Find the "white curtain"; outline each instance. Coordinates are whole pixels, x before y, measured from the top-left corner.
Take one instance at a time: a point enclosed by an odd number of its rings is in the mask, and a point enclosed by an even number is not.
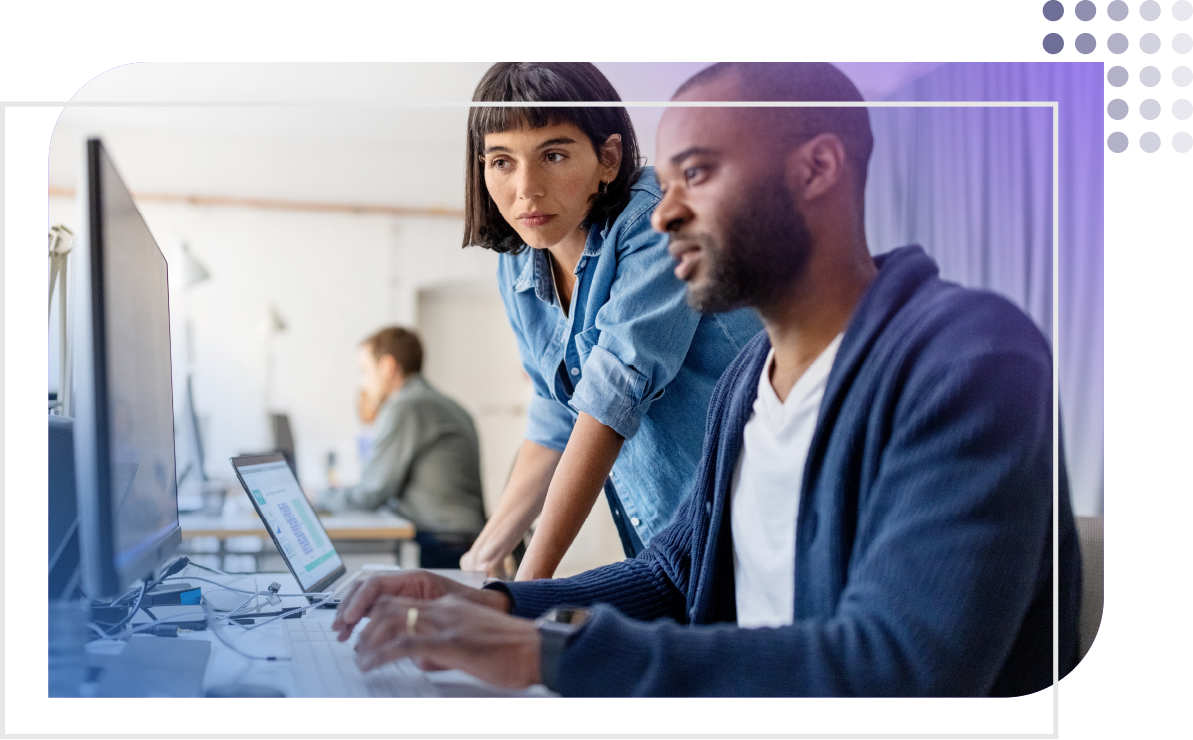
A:
[[[870,108],[875,143],[867,189],[867,238],[875,253],[917,242],[939,263],[944,278],[1001,293],[1025,311],[1052,342],[1060,373],[1060,399],[1074,511],[1079,515],[1103,514],[1103,232],[1102,65],[1089,63],[985,63],[944,65],[888,96],[889,100],[939,101],[994,100],[1059,101],[1059,337],[1052,337],[1053,181],[1052,109],[1046,108]]]

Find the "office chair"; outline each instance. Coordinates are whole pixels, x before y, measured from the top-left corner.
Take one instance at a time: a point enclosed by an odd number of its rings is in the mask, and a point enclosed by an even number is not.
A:
[[[1082,600],[1080,609],[1078,630],[1079,648],[1079,661],[1084,658],[1095,638],[1102,618],[1104,597],[1104,562],[1103,517],[1079,517],[1075,517],[1082,558]]]

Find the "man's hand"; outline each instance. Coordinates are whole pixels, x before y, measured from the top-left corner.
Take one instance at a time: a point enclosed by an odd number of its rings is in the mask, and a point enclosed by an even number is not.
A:
[[[425,670],[459,669],[494,685],[518,689],[541,682],[540,657],[540,637],[532,621],[500,613],[456,593],[431,601],[382,594],[373,604],[369,624],[362,629],[356,650],[358,667],[367,671],[399,658],[411,657]]]
[[[381,597],[395,596],[417,601],[427,601],[451,595],[487,608],[505,613],[510,606],[508,597],[500,591],[475,589],[444,577],[424,571],[411,572],[391,575],[376,575],[353,584],[345,598],[340,602],[332,628],[337,632],[339,641],[347,640],[357,623],[366,616],[373,617],[372,611]]]

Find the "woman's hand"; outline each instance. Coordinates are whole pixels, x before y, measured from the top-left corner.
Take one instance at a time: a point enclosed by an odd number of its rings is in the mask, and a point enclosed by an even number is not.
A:
[[[516,577],[518,581],[552,577],[562,558],[576,537],[600,493],[624,442],[618,433],[586,413],[581,412],[550,484],[540,521]]]
[[[505,489],[495,511],[470,549],[461,559],[461,568],[465,570],[483,570],[491,576],[501,578],[509,577],[506,571],[506,559],[529,529],[531,524],[541,511],[553,476],[562,454],[527,440],[523,444]]]
[[[460,563],[461,570],[472,571],[483,571],[490,577],[505,580],[512,576],[513,571],[510,567],[511,558],[508,553],[504,553],[502,548],[491,537],[484,541],[479,538],[461,558]]]

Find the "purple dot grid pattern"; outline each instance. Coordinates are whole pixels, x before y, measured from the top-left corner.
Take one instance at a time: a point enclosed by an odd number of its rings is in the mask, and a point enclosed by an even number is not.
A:
[[[1056,33],[1050,33],[1043,39],[1043,47],[1046,52],[1054,55],[1060,53],[1064,47],[1064,41],[1063,37]]]
[[[1064,16],[1064,7],[1062,3],[1057,0],[1050,0],[1043,5],[1042,11],[1045,18],[1049,21],[1055,22]]]

